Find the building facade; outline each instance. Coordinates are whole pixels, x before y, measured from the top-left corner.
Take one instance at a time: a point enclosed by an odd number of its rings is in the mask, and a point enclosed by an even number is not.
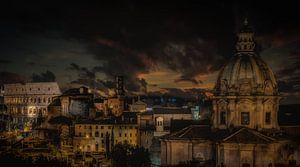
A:
[[[255,49],[254,35],[246,19],[241,30],[238,34],[238,38],[236,46],[236,53],[230,60],[221,70],[215,86],[215,92],[212,98],[213,103],[212,126],[192,125],[174,133],[163,137],[161,141],[161,157],[162,165],[175,165],[179,163],[194,160],[207,166],[214,166],[247,167],[257,166],[268,167],[284,165],[287,166],[295,166],[300,164],[300,146],[298,140],[295,136],[288,135],[284,130],[280,130],[278,123],[278,110],[280,97],[277,88],[277,83],[271,70],[268,66],[257,53]]]
[[[116,144],[120,143],[124,143],[126,142],[133,145],[138,145],[138,127],[136,123],[115,123],[104,121],[98,121],[92,120],[94,121],[89,121],[79,122],[75,124],[75,135],[73,139],[73,145],[74,151],[87,152],[98,152],[103,153],[111,151],[112,147]]]
[[[8,107],[8,112],[13,118],[12,124],[16,126],[14,127],[23,129],[27,124],[31,124],[36,121],[39,116],[46,117],[48,112],[47,107],[52,101],[52,98],[61,94],[60,88],[56,82],[44,82],[42,83],[30,83],[4,84],[4,104]]]

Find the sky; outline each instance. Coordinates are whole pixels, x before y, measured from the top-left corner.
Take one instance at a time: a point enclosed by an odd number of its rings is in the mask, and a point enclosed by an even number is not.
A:
[[[168,2],[154,1],[132,1],[110,4],[101,2],[95,3],[82,2],[58,3],[54,1],[33,2],[27,2],[2,5],[0,28],[0,83],[7,83],[25,81],[57,81],[63,90],[80,85],[85,85],[98,90],[101,95],[107,95],[112,94],[113,83],[115,75],[123,75],[125,79],[125,87],[128,94],[168,94],[187,96],[200,91],[213,89],[219,70],[234,54],[234,49],[236,34],[246,16],[255,31],[255,38],[262,58],[272,69],[277,79],[280,91],[288,103],[296,103],[300,101],[300,24],[297,6],[291,1],[266,3],[256,2],[196,1]]]

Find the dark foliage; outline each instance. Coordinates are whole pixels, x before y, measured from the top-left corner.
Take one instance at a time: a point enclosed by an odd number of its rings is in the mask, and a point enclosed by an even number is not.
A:
[[[144,148],[131,145],[130,145],[126,143],[122,144],[116,144],[113,148],[111,153],[111,157],[113,162],[113,166],[116,167],[149,167],[150,165],[150,155],[148,151]]]

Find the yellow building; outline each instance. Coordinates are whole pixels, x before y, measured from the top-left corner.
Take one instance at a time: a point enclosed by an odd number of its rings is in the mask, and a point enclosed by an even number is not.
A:
[[[75,136],[73,139],[73,143],[74,151],[89,152],[103,152],[110,151],[115,144],[120,143],[128,142],[129,144],[136,145],[138,144],[138,125],[134,123],[126,123],[122,122],[118,123],[108,120],[102,121],[88,120],[90,121],[85,121],[79,122],[75,124]]]

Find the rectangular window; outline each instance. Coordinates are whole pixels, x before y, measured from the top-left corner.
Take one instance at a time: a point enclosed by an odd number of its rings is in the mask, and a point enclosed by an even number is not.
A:
[[[226,112],[222,111],[220,114],[220,124],[224,124],[222,125],[226,124]]]
[[[267,124],[271,124],[271,112],[266,112],[265,119],[265,123]]]
[[[249,125],[250,123],[250,119],[249,112],[241,112],[241,124],[244,125]]]

